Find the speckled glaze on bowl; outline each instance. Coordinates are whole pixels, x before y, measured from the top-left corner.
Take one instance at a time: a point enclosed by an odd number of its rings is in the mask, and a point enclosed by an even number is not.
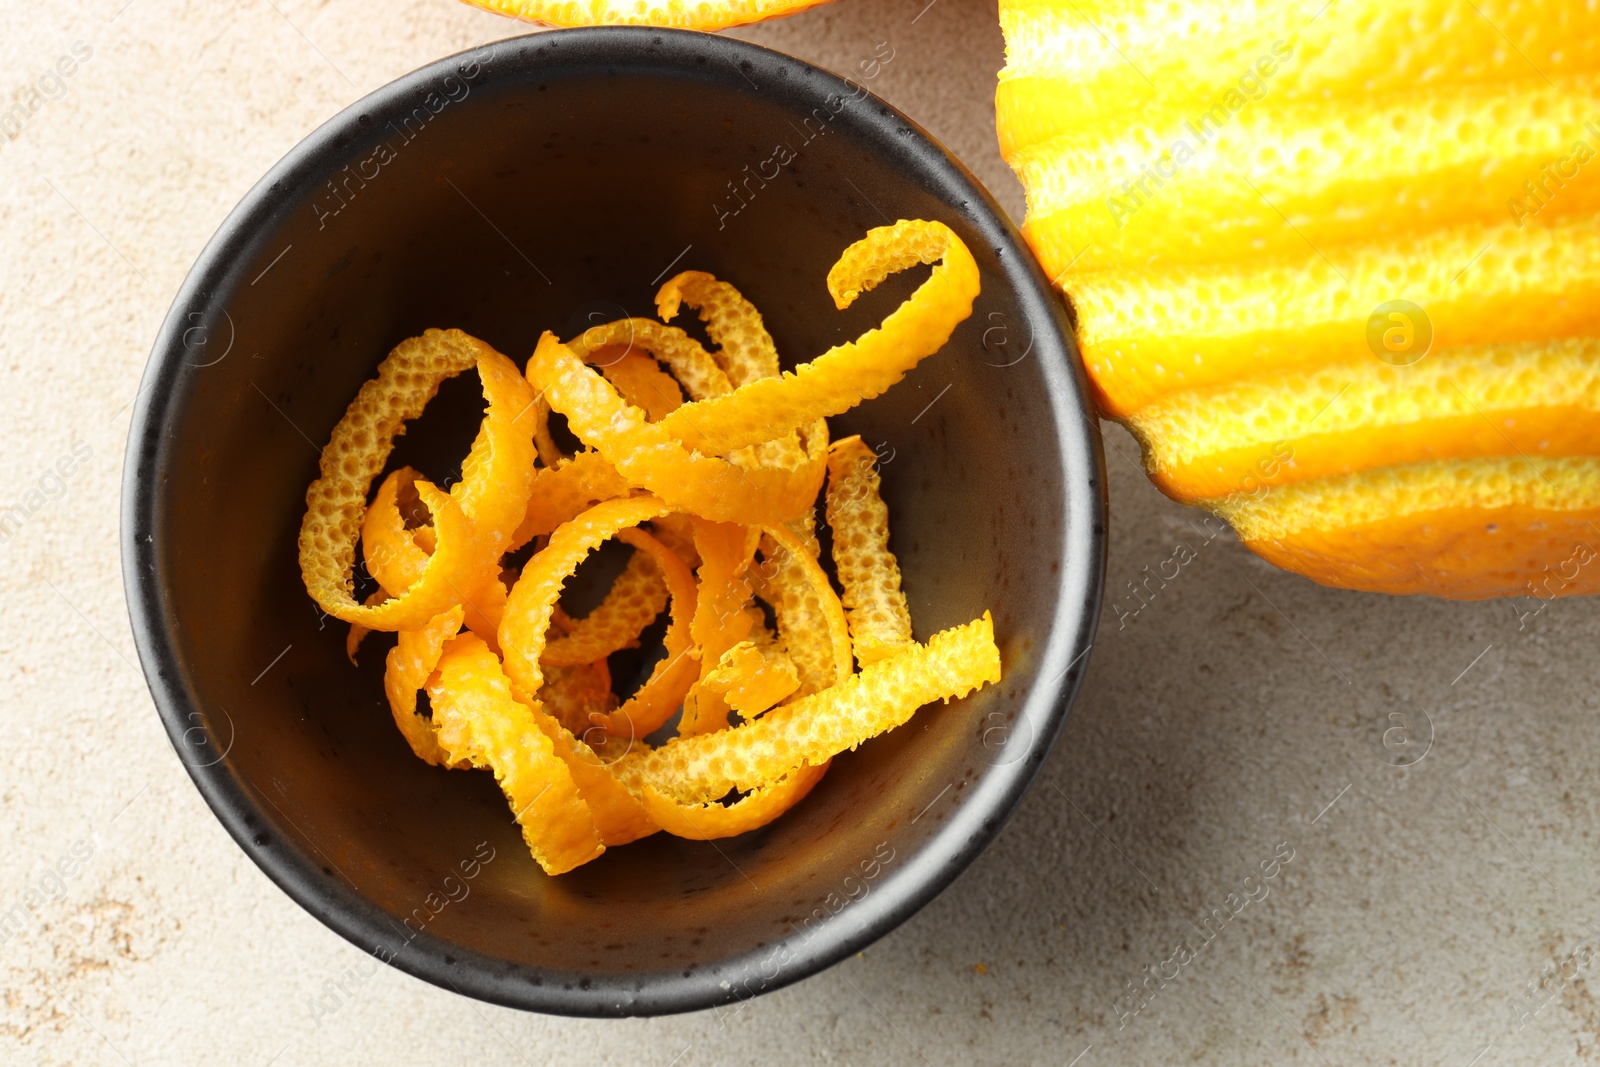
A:
[[[916,125],[854,82],[737,39],[614,27],[529,35],[437,62],[375,92],[318,129],[252,189],[199,257],[156,341],[131,430],[124,480],[122,548],[131,617],[151,689],[180,758],[227,831],[281,888],[344,937],[409,973],[473,997],[542,1012],[603,1016],[665,1013],[738,1002],[812,974],[885,934],[944,888],[995,835],[1039,769],[1079,685],[1099,607],[1104,561],[1103,457],[1064,309],[1010,223],[972,176]],[[768,829],[707,845],[657,835],[553,880],[531,862],[490,775],[434,769],[415,760],[394,728],[382,695],[380,638],[353,668],[343,654],[344,627],[321,616],[300,585],[294,541],[320,446],[357,389],[393,344],[430,326],[461,326],[521,361],[546,327],[567,335],[624,313],[651,314],[654,287],[673,270],[701,268],[733,281],[761,308],[786,360],[799,362],[877,322],[922,276],[910,271],[838,313],[823,283],[837,253],[871,227],[902,216],[944,220],[968,242],[982,270],[982,295],[951,343],[884,396],[834,420],[836,437],[859,431],[880,450],[897,551],[919,638],[993,609],[1006,680],[967,700],[925,708],[907,725],[840,758],[812,796]],[[480,403],[472,375],[448,386],[396,458],[448,479],[439,456],[463,456]]]

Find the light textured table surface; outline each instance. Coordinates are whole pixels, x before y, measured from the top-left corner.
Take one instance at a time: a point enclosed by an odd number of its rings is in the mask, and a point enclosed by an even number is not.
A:
[[[387,968],[360,977],[365,958],[272,886],[214,821],[171,749],[135,664],[117,557],[118,483],[131,402],[155,331],[188,267],[233,203],[294,143],[350,101],[430,59],[525,28],[444,0],[89,0],[60,4],[0,3],[0,106],[38,104],[0,143],[1,505],[24,504],[25,520],[0,547],[0,667],[5,683],[5,774],[0,786],[0,912],[33,900],[37,920],[1,944],[0,1063],[271,1064],[889,1064],[1552,1064],[1600,1059],[1600,1004],[1589,988],[1600,938],[1593,779],[1599,614],[1593,601],[1558,602],[1526,617],[1506,602],[1465,605],[1334,592],[1272,569],[1156,492],[1136,469],[1137,447],[1119,428],[1106,430],[1113,511],[1108,605],[1082,696],[1042,777],[998,840],[942,897],[863,954],[734,1014],[597,1023],[542,1017],[474,1003]],[[992,4],[960,0],[842,0],[742,35],[843,71],[887,40],[895,54],[872,87],[944,140],[1017,216],[1022,195],[996,153],[991,96],[1004,51]],[[1125,584],[1173,558],[1164,587],[1142,607]],[[39,79],[74,48],[90,53],[63,82]]]

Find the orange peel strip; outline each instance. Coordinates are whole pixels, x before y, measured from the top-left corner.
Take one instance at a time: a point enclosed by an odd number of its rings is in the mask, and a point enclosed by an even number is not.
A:
[[[459,600],[458,587],[472,587],[475,577],[505,550],[515,525],[525,511],[532,478],[532,436],[516,426],[534,398],[512,363],[486,344],[458,330],[430,330],[397,346],[380,364],[377,376],[365,383],[333,431],[322,455],[319,476],[306,491],[307,509],[299,535],[299,560],[306,589],[328,614],[372,629],[397,630],[418,627]],[[439,545],[420,579],[396,598],[371,607],[354,602],[352,576],[356,543],[365,515],[367,493],[407,421],[419,415],[443,381],[476,364],[490,407],[454,492],[437,504],[423,496],[434,516]]]
[[[697,591],[691,572],[676,555],[654,538],[638,529],[623,529],[616,537],[653,557],[665,580],[670,594],[672,607],[669,625],[664,637],[665,657],[658,662],[644,685],[615,711],[608,714],[591,714],[591,721],[611,734],[631,739],[643,737],[663,725],[680,706],[699,673],[698,653],[692,637],[692,621],[696,613]]]
[[[805,766],[727,806],[719,804],[684,804],[647,784],[641,791],[644,810],[652,821],[668,833],[691,840],[711,840],[735,836],[768,824],[804,798],[824,775],[829,765],[825,763],[818,766]]]
[[[533,419],[533,437],[539,460],[545,468],[557,466],[565,457],[555,442],[549,430],[549,418],[550,410],[548,402],[543,396],[534,393],[534,406],[531,412]]]
[[[832,533],[832,554],[837,570],[856,658],[863,665],[870,664],[913,642],[911,620],[895,555],[888,549],[889,512],[881,496],[876,454],[857,435],[835,442],[830,448],[828,463],[830,474],[826,497],[827,520]]]
[[[509,677],[519,697],[530,699],[544,683],[544,673],[539,666],[557,601],[568,578],[599,544],[667,512],[667,505],[650,495],[602,501],[550,534],[550,542],[524,566],[506,601],[506,609],[499,628],[499,641]],[[674,589],[673,561],[686,579],[686,603],[673,602],[674,616],[682,616],[685,629],[694,613],[694,582],[683,563],[651,536],[647,540],[662,553],[655,559],[667,580],[667,588]]]
[[[841,603],[826,574],[821,568],[812,547],[788,526],[766,527],[766,533],[788,557],[785,566],[797,568],[797,575],[810,590],[805,600],[813,617],[819,614],[826,635],[808,629],[804,634],[796,631],[795,635],[819,645],[825,639],[833,667],[835,685],[847,682],[852,676],[853,660],[848,626]],[[786,637],[785,642],[792,657],[796,648],[795,640]]]
[[[353,665],[357,664],[357,656],[360,646],[372,631],[368,628],[358,623],[351,623],[346,639],[346,649],[347,657]],[[388,593],[380,587],[367,597],[364,602],[364,606],[374,606],[383,602],[389,597]]]
[[[639,352],[603,349],[591,356],[592,361],[626,400],[645,411],[650,421],[658,421],[685,402],[678,382],[653,359]]]
[[[664,321],[672,319],[683,302],[695,308],[713,342],[720,347],[711,354],[735,388],[762,378],[775,378],[781,373],[778,352],[758,310],[732,285],[702,271],[686,271],[667,281],[658,291],[656,298],[658,312]],[[804,454],[792,430],[753,447],[753,460],[793,467],[800,463]],[[819,421],[821,434],[826,434],[826,424]]]
[[[827,688],[838,681],[825,604],[802,560],[791,556],[768,534],[760,542],[763,561],[756,573],[759,584],[758,595],[773,607],[778,631],[777,637],[797,669],[800,682],[798,696],[806,696]],[[809,513],[803,521],[796,524],[806,554],[814,561],[820,549],[813,533],[814,521]]]
[[[864,669],[839,685],[772,710],[759,719],[713,733],[674,739],[651,751],[631,753],[618,762],[615,769],[624,782],[642,790],[649,785],[681,801],[713,802],[734,789],[757,789],[807,764],[818,765],[872,737],[905,723],[918,708],[933,701],[962,697],[982,685],[1001,681],[1001,665],[989,613],[981,618],[936,634],[926,645],[912,645]]]
[[[390,473],[384,480],[365,514],[361,529],[362,551],[368,573],[386,590],[402,594],[416,584],[426,569],[431,551],[422,549],[407,526],[398,506],[400,494],[413,489],[419,473],[409,467],[402,467]]]
[[[583,799],[572,772],[542,728],[534,710],[513,698],[510,682],[486,644],[474,634],[464,634],[450,640],[440,660],[435,681],[428,686],[439,743],[455,759],[490,768],[510,802],[525,841],[537,862],[548,874],[561,874],[597,857],[605,850],[587,802]]]
[[[584,362],[594,361],[595,355],[602,349],[614,346],[626,346],[628,351],[641,350],[668,366],[689,396],[696,400],[730,393],[733,387],[726,373],[700,343],[679,328],[642,318],[629,318],[591,327],[567,346]]]
[[[675,317],[681,304],[685,303],[696,309],[712,341],[720,347],[710,355],[725,372],[732,386],[737,387],[762,378],[775,377],[780,373],[779,355],[759,312],[734,286],[702,271],[685,271],[668,280],[658,290],[655,301],[661,319],[668,322]]]
[[[725,396],[707,398],[683,405],[659,424],[690,450],[706,455],[722,455],[778,437],[822,417],[839,414],[886,391],[921,360],[939,350],[969,313],[980,288],[978,268],[965,244],[944,223],[904,219],[890,226],[876,228],[845,250],[828,274],[828,289],[841,310],[891,274],[919,263],[939,262],[931,274],[904,303],[875,328],[778,377],[753,380]]]
[[[540,657],[543,666],[569,666],[591,663],[623,648],[636,647],[640,633],[667,607],[669,593],[666,582],[658,566],[648,552],[636,552],[613,583],[602,603],[586,616],[575,621],[569,633],[548,642]]]
[[[690,735],[726,727],[728,706],[720,693],[699,685],[716,666],[725,652],[747,636],[752,622],[743,610],[752,593],[744,575],[752,561],[745,528],[733,523],[714,523],[698,519],[694,521],[696,547],[701,559],[695,614],[691,626],[691,636],[700,653],[697,684],[689,691],[678,728],[679,735]]]
[[[581,796],[586,804],[601,842],[607,847],[625,844],[657,832],[661,827],[648,813],[642,800],[629,791],[614,775],[606,762],[578,736],[535,704],[532,709],[536,723],[550,741],[556,755],[566,763]],[[582,736],[604,735],[598,727],[589,725]]]
[[[772,707],[799,688],[798,674],[792,661],[786,654],[779,652],[765,653],[752,641],[742,641],[725,652],[715,667],[701,682],[701,688],[721,696],[726,704],[746,719],[751,719]]]
[[[533,439],[533,414],[538,408],[537,399],[519,368],[510,360],[482,342],[477,364],[488,406],[478,434],[462,467],[462,478],[450,491],[482,536],[496,547],[495,558],[505,551],[524,516],[531,496],[537,451]]]
[[[431,551],[418,544],[417,534],[432,527],[408,530],[398,506],[399,495],[415,485],[419,477],[416,471],[408,467],[397,469],[384,479],[362,523],[362,549],[368,570],[384,590],[407,591],[420,580],[428,565]],[[492,567],[486,567],[473,575],[470,587],[451,582],[459,600],[466,608],[465,625],[497,648],[495,635],[507,591]]]
[[[700,561],[694,544],[693,519],[689,514],[673,513],[658,518],[651,521],[654,536],[690,568],[697,568]]]
[[[400,632],[396,645],[388,653],[384,678],[384,687],[396,724],[416,755],[432,765],[462,767],[468,764],[453,760],[441,746],[433,723],[417,713],[417,696],[439,664],[446,642],[455,637],[463,624],[464,608],[458,605],[436,617],[420,629]]]
[[[593,728],[589,715],[595,712],[605,713],[615,709],[617,701],[612,689],[611,675],[604,659],[588,664],[569,667],[546,667],[544,683],[538,693],[547,711],[567,730],[579,735]]]
[[[743,469],[723,459],[691,453],[663,428],[665,423],[649,423],[640,409],[626,403],[611,385],[548,332],[541,339],[528,366],[528,379],[549,398],[553,409],[567,416],[569,429],[598,452],[631,484],[643,488],[675,507],[714,520],[779,524],[804,512],[820,490],[825,459],[810,441],[807,462],[795,471],[766,467]]]

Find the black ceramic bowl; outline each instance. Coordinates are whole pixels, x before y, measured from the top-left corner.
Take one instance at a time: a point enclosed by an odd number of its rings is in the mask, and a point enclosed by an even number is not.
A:
[[[1000,209],[966,170],[912,122],[853,82],[757,46],[709,35],[616,28],[533,34],[438,62],[379,90],[316,130],[249,193],[199,257],[157,338],[132,426],[124,480],[123,553],[132,623],[156,705],[199,790],[240,845],[292,898],[349,940],[416,976],[474,997],[539,1011],[595,1016],[666,1013],[743,1000],[816,972],[888,932],[945,887],[995,835],[1039,768],[1076,692],[1098,612],[1104,557],[1103,462],[1064,308]],[[319,615],[297,573],[295,538],[321,443],[391,345],[428,327],[459,326],[523,361],[545,328],[567,335],[624,313],[651,314],[654,288],[673,271],[704,268],[737,284],[761,310],[786,359],[798,363],[877,322],[927,271],[907,272],[838,313],[823,282],[837,254],[871,227],[902,216],[944,220],[966,240],[982,270],[982,295],[950,343],[885,395],[833,421],[836,436],[859,432],[880,449],[897,553],[919,639],[992,609],[1006,679],[967,700],[925,708],[907,725],[841,757],[812,796],[765,830],[708,845],[656,835],[552,880],[530,860],[490,775],[429,768],[411,755],[383,703],[381,637],[354,668],[343,655],[345,627]],[[465,450],[481,404],[469,374],[447,387],[401,453],[438,479]]]

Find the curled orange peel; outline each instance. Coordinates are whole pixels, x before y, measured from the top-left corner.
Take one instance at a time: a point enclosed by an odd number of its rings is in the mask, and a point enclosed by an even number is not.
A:
[[[695,542],[701,561],[695,613],[690,633],[700,652],[697,684],[689,691],[678,728],[680,736],[701,733],[726,726],[728,706],[721,693],[701,685],[727,650],[746,638],[752,623],[744,608],[752,593],[744,576],[750,565],[752,548],[743,526],[693,519]]]
[[[623,351],[611,361],[591,360],[627,401],[644,410],[650,421],[658,421],[684,403],[683,393],[677,381],[649,356],[635,351]],[[602,349],[598,356],[615,350]]]
[[[629,318],[591,327],[567,345],[584,362],[597,362],[596,354],[620,345],[629,353],[646,353],[669,368],[688,396],[696,400],[730,393],[732,389],[728,376],[701,344],[679,328],[642,318]]]
[[[758,310],[733,286],[702,271],[686,271],[667,281],[657,293],[656,304],[663,321],[670,321],[684,302],[696,309],[712,341],[719,346],[711,355],[735,388],[763,378],[775,378],[781,373],[778,352]],[[739,451],[733,454],[734,461],[774,464],[792,468],[804,461],[804,454],[792,429],[751,447],[748,460]],[[811,433],[826,436],[826,422],[816,421]]]
[[[826,515],[832,534],[832,553],[843,592],[842,597],[857,660],[864,665],[876,662],[913,641],[910,615],[901,586],[901,574],[895,555],[888,549],[888,510],[880,495],[880,478],[876,468],[877,456],[857,435],[837,441],[830,447]]]
[[[641,738],[663,725],[679,707],[699,674],[698,651],[692,640],[692,620],[696,612],[697,590],[691,573],[678,557],[653,537],[638,529],[624,529],[617,534],[617,538],[652,556],[667,583],[671,606],[670,622],[664,638],[665,655],[655,666],[650,676],[637,692],[614,711],[606,714],[590,714],[591,721],[609,733],[630,739]]]
[[[508,549],[515,551],[539,536],[546,535],[596,502],[627,495],[630,486],[598,452],[586,451],[560,461],[557,465],[539,469],[533,474],[531,496],[523,518]]]
[[[641,487],[677,508],[712,520],[781,523],[802,513],[819,491],[826,463],[813,442],[807,464],[795,471],[778,468],[744,469],[722,458],[692,453],[664,429],[665,423],[650,423],[641,410],[621,399],[615,388],[548,332],[541,339],[527,368],[529,380],[549,398],[552,408],[567,417],[570,430],[597,452],[630,484]]]
[[[839,598],[827,576],[818,563],[814,541],[809,543],[788,526],[772,526],[765,531],[787,558],[786,565],[793,568],[809,594],[806,598],[813,622],[820,618],[823,633],[808,632],[802,636],[807,642],[826,649],[834,674],[830,684],[843,684],[852,677],[853,658],[847,621]],[[796,641],[790,640],[785,642],[792,651]]]
[[[565,582],[594,548],[613,536],[650,555],[663,575],[671,596],[672,618],[666,635],[667,655],[638,693],[619,709],[601,717],[606,730],[638,738],[658,727],[672,714],[699,672],[689,634],[696,597],[693,577],[680,559],[654,538],[632,527],[668,512],[668,505],[654,497],[639,496],[602,502],[554,531],[547,546],[528,562],[510,594],[498,633],[506,670],[519,696],[528,701],[541,688],[544,678],[540,662],[556,604]]]
[[[417,713],[418,695],[438,666],[446,643],[457,635],[463,624],[464,608],[458,605],[438,615],[422,628],[400,632],[396,645],[388,653],[384,678],[384,688],[396,724],[416,755],[430,764],[451,767],[467,767],[467,762],[453,759],[440,744],[433,722]]]
[[[419,474],[411,467],[402,467],[390,473],[383,481],[364,517],[361,529],[361,545],[367,572],[391,595],[403,593],[415,585],[425,571],[434,546],[425,549],[419,546],[412,530],[408,529],[399,508],[399,498],[402,493],[413,492]]]
[[[463,634],[451,639],[444,648],[434,680],[427,686],[439,743],[452,759],[491,769],[509,801],[533,857],[548,874],[561,874],[597,857],[606,850],[587,802],[583,799],[571,769],[542,728],[533,708],[513,698],[511,685],[495,655],[477,635]]]
[[[818,765],[876,735],[900,726],[920,707],[932,701],[962,697],[980,685],[1001,681],[1001,664],[988,612],[981,619],[935,634],[926,645],[911,645],[865,668],[837,686],[771,710],[759,719],[716,732],[674,739],[652,750],[631,752],[615,765],[618,776],[640,789],[651,786],[684,803],[716,801],[732,790],[754,790],[807,764]]]
[[[639,635],[666,607],[669,599],[668,588],[659,568],[648,552],[635,553],[613,583],[601,604],[583,618],[574,620],[569,633],[548,641],[540,659],[543,666],[572,666],[592,663],[621,649],[636,646]]]
[[[683,803],[650,785],[645,785],[640,792],[645,813],[661,829],[675,836],[693,840],[713,840],[742,834],[768,824],[803,799],[828,770],[828,763],[815,766],[803,766],[774,782],[757,789],[731,805]]]
[[[752,641],[743,641],[727,649],[713,670],[702,679],[701,688],[721,696],[726,704],[746,719],[754,718],[800,688],[798,674],[792,660],[784,653],[777,651],[765,652]]]
[[[761,541],[762,562],[756,571],[759,595],[773,607],[778,638],[798,671],[799,682],[798,695],[803,696],[826,689],[838,680],[837,658],[831,630],[829,604],[838,602],[830,587],[825,597],[813,572],[820,549],[813,532],[815,522],[809,514],[790,528],[797,531],[798,551],[792,553],[768,532]]]
[[[713,343],[720,347],[711,355],[725,372],[732,387],[738,387],[759,379],[777,376],[780,372],[778,352],[758,310],[733,286],[703,271],[685,271],[668,280],[658,290],[655,301],[661,320],[670,323],[683,303],[696,309]]]
[[[588,810],[602,844],[609,847],[625,844],[657,832],[661,827],[648,813],[642,800],[627,789],[613,774],[607,762],[586,743],[584,738],[605,737],[596,726],[588,726],[582,735],[576,735],[535,703],[531,710],[536,723],[549,740],[555,753],[566,765]]]
[[[459,588],[474,586],[474,578],[505,550],[531,490],[533,443],[518,422],[533,405],[533,396],[512,363],[489,346],[459,331],[432,330],[399,344],[380,365],[377,376],[365,383],[335,428],[322,455],[319,476],[307,490],[307,508],[299,536],[299,561],[307,590],[329,615],[376,630],[414,629],[460,600]],[[419,579],[403,593],[371,607],[354,601],[352,575],[356,543],[365,516],[367,493],[407,421],[418,416],[444,380],[476,365],[490,408],[463,468],[463,479],[448,497],[419,479],[417,490],[433,515],[438,545]]]
[[[662,420],[659,425],[689,449],[705,455],[722,455],[775,438],[820,418],[841,413],[886,391],[923,359],[939,350],[969,313],[980,286],[977,265],[963,242],[943,223],[912,220],[874,229],[846,250],[828,274],[828,290],[841,310],[888,276],[918,263],[937,263],[928,279],[876,328],[780,376],[749,381],[730,394],[687,403]]]

